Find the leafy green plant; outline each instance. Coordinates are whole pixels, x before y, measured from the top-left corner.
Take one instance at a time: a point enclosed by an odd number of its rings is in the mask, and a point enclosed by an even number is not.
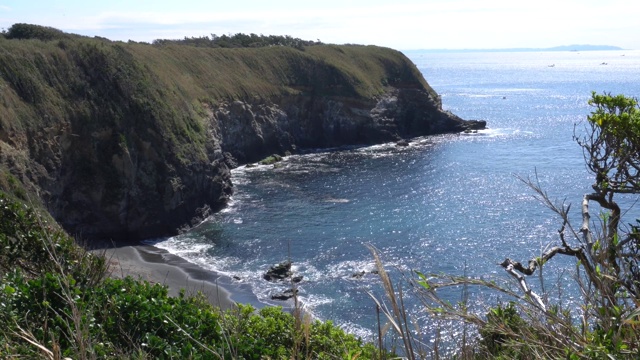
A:
[[[486,323],[478,330],[481,337],[479,345],[486,352],[493,357],[503,359],[528,358],[532,355],[522,348],[521,343],[524,334],[531,334],[528,323],[519,315],[515,302],[509,302],[506,306],[498,305],[497,307],[490,309],[486,316]]]

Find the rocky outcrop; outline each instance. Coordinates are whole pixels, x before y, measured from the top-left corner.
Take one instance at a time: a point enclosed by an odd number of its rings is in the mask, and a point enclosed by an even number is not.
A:
[[[298,294],[298,289],[292,288],[291,288],[278,293],[272,294],[271,297],[272,300],[278,300],[285,301],[292,298]]]
[[[274,153],[294,152],[299,148],[322,148],[349,145],[363,145],[394,141],[402,139],[433,134],[461,132],[467,129],[480,129],[486,126],[485,121],[466,121],[449,112],[443,111],[439,99],[434,99],[426,89],[406,88],[389,88],[382,96],[370,99],[337,98],[300,95],[272,99],[268,100],[223,102],[210,111],[209,120],[216,127],[224,151],[228,152],[241,163],[254,162]]]
[[[293,272],[291,270],[292,263],[290,261],[286,261],[279,264],[270,267],[268,271],[263,275],[263,278],[268,281],[275,282],[288,280],[294,283],[298,283],[302,281],[303,276],[299,275],[297,276],[293,276]]]

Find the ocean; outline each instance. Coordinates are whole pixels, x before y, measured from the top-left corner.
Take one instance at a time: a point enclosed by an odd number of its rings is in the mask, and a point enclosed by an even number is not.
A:
[[[587,103],[592,91],[640,97],[640,51],[447,53],[407,52],[432,87],[441,95],[444,108],[466,119],[486,120],[489,128],[474,134],[451,134],[415,138],[407,148],[392,144],[324,150],[308,149],[307,153],[287,157],[277,166],[240,167],[232,171],[235,194],[226,208],[186,234],[156,241],[152,244],[224,276],[218,281],[233,292],[235,300],[259,306],[272,305],[291,306],[291,302],[273,301],[270,296],[291,286],[266,282],[262,277],[270,266],[291,259],[295,273],[304,277],[299,286],[301,301],[306,310],[321,320],[329,320],[354,333],[370,339],[376,331],[375,303],[370,296],[384,297],[378,277],[370,272],[376,268],[367,243],[377,248],[395,283],[405,289],[407,306],[419,325],[429,329],[433,321],[421,311],[420,299],[411,293],[407,280],[415,272],[460,275],[507,282],[512,281],[498,264],[507,257],[524,262],[540,254],[548,245],[557,243],[560,219],[533,197],[534,192],[518,178],[536,178],[551,198],[574,204],[571,217],[580,222],[579,203],[594,181],[585,168],[582,151],[572,137],[580,134],[591,108]],[[542,285],[536,276],[528,281],[536,292],[544,288],[554,300],[569,306],[576,298],[572,283],[575,265],[571,258],[556,257],[545,268],[545,281]],[[469,302],[481,308],[498,302],[497,295],[481,288],[469,290]],[[442,292],[442,296],[453,302],[461,301],[460,288]],[[353,277],[364,270],[365,276]]]

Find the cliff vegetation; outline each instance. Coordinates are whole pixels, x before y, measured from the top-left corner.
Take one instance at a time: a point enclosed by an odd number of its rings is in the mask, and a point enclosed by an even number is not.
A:
[[[70,232],[87,238],[126,241],[171,234],[224,205],[231,191],[229,167],[302,148],[375,143],[422,135],[465,130],[468,123],[441,109],[439,98],[414,65],[399,51],[374,46],[338,45],[234,47],[193,46],[194,41],[157,41],[153,44],[113,42],[103,38],[88,38],[37,25],[15,24],[0,37],[0,188],[24,201],[28,199],[44,208]]]

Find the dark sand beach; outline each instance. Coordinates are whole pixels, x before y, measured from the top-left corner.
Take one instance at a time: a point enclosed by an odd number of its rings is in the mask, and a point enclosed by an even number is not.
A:
[[[181,289],[185,289],[187,295],[193,295],[200,291],[207,297],[212,304],[218,306],[222,309],[229,309],[234,307],[236,302],[231,299],[231,293],[217,283],[220,276],[210,271],[205,270],[187,261],[164,250],[148,245],[129,245],[120,247],[111,248],[97,251],[103,252],[109,264],[110,276],[118,278],[129,276],[147,281],[151,283],[158,283],[168,286],[169,295],[176,297]]]

